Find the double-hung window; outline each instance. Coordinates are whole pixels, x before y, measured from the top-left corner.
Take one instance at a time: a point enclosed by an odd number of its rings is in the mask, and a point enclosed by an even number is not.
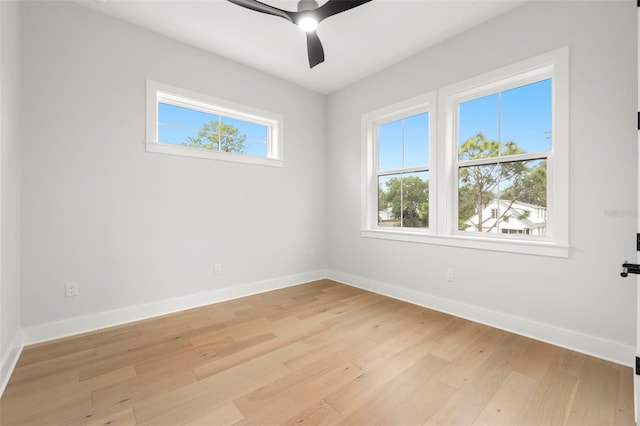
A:
[[[457,148],[457,157],[455,161],[457,176],[457,230],[466,232],[547,237],[547,164],[551,153],[552,135],[551,131],[552,115],[551,77],[547,72],[522,80],[518,79],[498,89],[494,88],[488,93],[473,93],[454,100],[455,137]],[[541,216],[538,211],[546,212]]]
[[[435,244],[564,257],[568,254],[568,49],[564,48],[445,87],[421,97],[387,107],[363,116],[363,167],[364,172],[363,236]]]
[[[430,111],[435,107],[435,94],[429,94],[407,102],[407,108],[390,108],[388,113],[382,113],[374,117],[366,125],[365,131],[370,135],[371,145],[369,156],[369,172],[367,182],[370,193],[368,199],[370,204],[367,209],[372,214],[364,218],[372,228],[381,229],[408,230],[412,232],[425,233],[430,225],[430,196],[432,141],[435,137],[433,118]]]
[[[147,80],[147,151],[194,157],[263,165],[282,166],[282,145],[281,141],[282,119],[279,115],[168,85]]]

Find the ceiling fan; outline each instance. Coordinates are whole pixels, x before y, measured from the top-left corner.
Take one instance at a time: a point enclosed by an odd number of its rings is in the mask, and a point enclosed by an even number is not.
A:
[[[305,31],[307,40],[307,49],[310,68],[314,67],[320,63],[324,62],[324,51],[321,43],[316,31],[317,25],[323,20],[337,14],[351,9],[371,1],[372,0],[329,0],[320,7],[316,0],[300,0],[298,4],[298,11],[287,11],[261,2],[257,0],[227,0],[233,3],[251,10],[283,18],[296,25]]]

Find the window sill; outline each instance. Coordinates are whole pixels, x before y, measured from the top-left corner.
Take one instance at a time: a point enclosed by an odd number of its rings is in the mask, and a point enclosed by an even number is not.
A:
[[[284,167],[284,160],[259,157],[223,152],[210,151],[180,146],[157,143],[158,142],[146,142],[146,151],[150,152],[196,158],[216,160],[231,162],[269,166],[278,167]]]
[[[546,241],[516,240],[508,240],[504,239],[457,235],[437,236],[414,232],[395,230],[364,229],[360,231],[362,237],[436,245],[494,251],[564,258],[569,258],[569,247]]]

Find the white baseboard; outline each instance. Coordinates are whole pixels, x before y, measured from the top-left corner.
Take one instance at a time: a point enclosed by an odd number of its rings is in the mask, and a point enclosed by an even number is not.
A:
[[[25,345],[33,344],[93,331],[190,309],[238,298],[297,285],[325,278],[326,270],[319,270],[310,272],[256,282],[232,287],[228,287],[166,300],[83,316],[71,318],[55,322],[25,327],[22,331],[22,338]]]
[[[12,373],[14,370],[23,348],[23,341],[22,334],[19,330],[5,353],[0,364],[0,397],[1,397],[8,383]]]
[[[635,350],[633,346],[527,319],[452,300],[431,295],[361,277],[330,270],[320,270],[299,274],[205,292],[162,301],[53,322],[23,328],[2,361],[0,380],[0,396],[9,379],[24,346],[93,331],[207,305],[297,285],[308,282],[326,278],[352,286],[491,326],[627,366],[632,367],[635,359]]]
[[[621,343],[539,322],[436,296],[336,271],[328,270],[326,275],[329,279],[376,293],[442,312],[535,339],[541,341],[630,367],[634,367],[635,353],[635,346]]]

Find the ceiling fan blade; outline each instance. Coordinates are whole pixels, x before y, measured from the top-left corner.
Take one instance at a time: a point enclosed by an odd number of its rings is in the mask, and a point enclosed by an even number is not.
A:
[[[329,1],[314,11],[319,22],[329,17],[334,15],[351,9],[369,2],[372,0],[329,0]]]
[[[307,40],[307,44],[308,56],[310,68],[314,67],[320,63],[324,62],[324,52],[323,47],[318,36],[315,31],[306,33]]]
[[[227,0],[230,2],[248,9],[267,14],[275,16],[281,17],[293,23],[293,18],[290,12],[269,5],[261,2],[257,0]]]

